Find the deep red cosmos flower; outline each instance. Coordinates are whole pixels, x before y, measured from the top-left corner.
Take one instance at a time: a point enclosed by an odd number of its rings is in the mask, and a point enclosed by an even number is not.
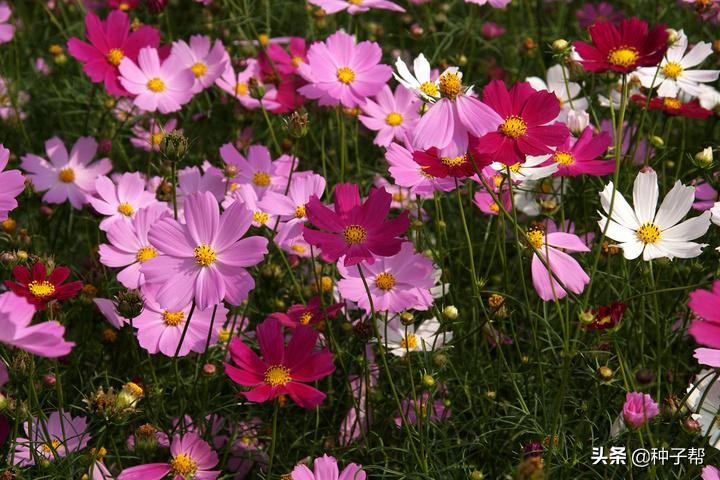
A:
[[[574,42],[574,47],[581,58],[579,61],[585,70],[595,72],[613,71],[623,73],[629,73],[640,67],[650,67],[658,65],[662,59],[667,49],[668,33],[664,24],[657,25],[648,32],[648,24],[634,17],[622,21],[617,28],[612,22],[599,22],[589,27],[588,31],[592,39],[592,44],[580,41]]]
[[[291,328],[295,328],[301,325],[315,325],[325,320],[325,319],[334,317],[343,306],[343,303],[336,303],[324,308],[321,306],[320,297],[316,296],[309,299],[307,305],[303,304],[297,304],[288,308],[287,313],[276,312],[269,316],[278,319],[284,326]]]
[[[600,306],[597,310],[593,310],[592,313],[594,317],[592,321],[586,325],[586,328],[590,330],[610,330],[616,328],[619,324],[627,308],[627,306],[622,302],[614,302],[608,306]]]
[[[503,81],[493,80],[483,90],[483,102],[496,111],[503,120],[496,131],[478,138],[472,137],[470,143],[470,151],[476,160],[484,164],[496,161],[511,165],[524,161],[526,155],[538,156],[552,153],[555,147],[563,143],[569,134],[567,127],[559,122],[549,123],[557,118],[560,111],[560,104],[555,94],[545,91],[536,91],[526,82],[518,82],[509,91]]]
[[[21,265],[15,266],[12,272],[17,282],[7,280],[3,283],[17,295],[25,298],[39,310],[44,310],[49,302],[53,300],[65,300],[73,297],[82,289],[83,283],[79,280],[62,285],[70,275],[70,268],[58,266],[47,276],[46,267],[42,262],[38,262],[33,265],[32,272]]]
[[[475,173],[474,168],[467,154],[454,157],[440,156],[438,149],[433,147],[426,151],[417,150],[413,152],[413,160],[422,167],[422,171],[429,176],[440,178],[452,177],[463,178],[470,177]]]
[[[324,257],[334,262],[344,255],[344,266],[352,266],[364,261],[372,265],[375,261],[375,255],[387,257],[399,253],[403,239],[399,237],[404,234],[409,226],[409,213],[406,209],[396,219],[386,220],[393,197],[383,188],[372,188],[366,201],[362,204],[357,184],[337,184],[335,191],[334,210],[323,205],[314,194],[306,204],[306,212],[309,222],[320,230],[314,230],[305,225],[303,234],[306,241],[322,250]]]
[[[661,110],[669,115],[690,118],[704,119],[713,115],[713,111],[704,108],[699,104],[699,100],[695,99],[688,102],[683,102],[677,98],[663,97],[655,97],[650,100],[649,109],[654,110]],[[632,100],[644,108],[647,103],[646,97],[642,95],[633,95]]]

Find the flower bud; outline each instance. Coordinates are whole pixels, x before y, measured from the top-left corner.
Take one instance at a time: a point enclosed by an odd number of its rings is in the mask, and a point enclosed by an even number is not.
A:
[[[181,161],[186,155],[189,149],[189,143],[186,137],[181,133],[177,131],[173,131],[164,135],[160,143],[160,153],[168,160],[176,163]]]
[[[135,450],[146,453],[151,453],[156,449],[158,444],[156,435],[158,430],[151,424],[144,424],[137,428],[135,432]]]
[[[605,382],[607,382],[613,379],[614,375],[614,374],[613,370],[606,366],[602,366],[597,369],[597,374],[598,378]]]
[[[663,139],[661,137],[654,135],[650,135],[648,138],[649,142],[655,147],[661,149],[665,147],[665,143]]]
[[[448,360],[448,358],[445,354],[439,353],[438,353],[433,356],[433,361],[438,367],[442,367],[447,364]]]
[[[667,43],[668,47],[673,45],[679,40],[680,36],[678,31],[674,29],[670,28],[666,30],[668,34]]]
[[[286,121],[286,127],[291,136],[295,138],[301,138],[307,135],[309,128],[309,117],[307,112],[303,110],[298,110],[291,113],[289,118]]]
[[[17,224],[15,220],[11,218],[7,218],[7,219],[1,222],[0,221],[0,226],[4,232],[9,233],[13,233],[16,228]]]
[[[470,474],[469,476],[470,480],[484,480],[485,478],[484,474],[481,471],[477,470],[473,470]]]
[[[422,378],[422,382],[426,387],[430,388],[434,386],[436,382],[433,376],[429,374],[424,374]]]
[[[410,312],[405,311],[407,312],[402,312],[400,315],[400,319],[403,324],[406,325],[412,325],[414,322],[414,315]]]
[[[573,134],[579,136],[585,129],[589,125],[590,121],[588,112],[583,111],[578,111],[570,109],[567,114],[567,125]]]
[[[203,367],[203,373],[209,376],[211,376],[215,374],[217,370],[216,366],[210,363],[206,363]]]
[[[568,41],[564,39],[556,39],[552,44],[552,49],[554,53],[559,54],[564,53],[568,49],[569,45]]]
[[[646,384],[651,383],[654,379],[654,375],[653,371],[647,368],[642,368],[637,371],[635,376],[637,381],[641,384]]]
[[[708,147],[697,153],[694,157],[694,162],[698,167],[703,168],[707,168],[711,166],[713,162],[713,151],[711,147]]]
[[[146,6],[149,11],[153,13],[160,13],[166,8],[167,4],[167,0],[146,0]]]
[[[56,383],[56,378],[54,374],[48,373],[50,374],[45,374],[42,379],[44,384],[48,387],[54,387]]]
[[[684,431],[690,434],[696,435],[701,433],[702,429],[700,423],[695,419],[691,415],[683,421],[682,426]]]
[[[444,308],[442,312],[444,317],[450,320],[454,320],[458,318],[459,314],[458,309],[453,305],[449,305]]]
[[[138,290],[129,289],[120,293],[115,297],[116,303],[116,312],[122,317],[130,319],[136,318],[143,310],[144,306],[144,302]]]

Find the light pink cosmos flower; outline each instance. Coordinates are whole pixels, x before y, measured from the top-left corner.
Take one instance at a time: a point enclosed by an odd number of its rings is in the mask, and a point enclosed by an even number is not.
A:
[[[703,211],[711,209],[718,200],[718,191],[713,188],[712,185],[703,179],[699,179],[695,185],[695,200],[692,207],[697,210]]]
[[[576,260],[565,252],[588,252],[589,248],[577,235],[561,232],[545,233],[542,228],[530,228],[527,234],[528,241],[539,252],[533,254],[531,266],[532,278],[534,287],[539,296],[545,301],[550,301],[567,296],[566,288],[576,294],[580,294],[591,279]],[[543,259],[552,272],[563,284],[558,283],[545,266]]]
[[[305,239],[303,233],[303,221],[290,221],[279,224],[276,235],[274,239],[275,243],[282,249],[288,253],[304,258],[308,258],[312,256],[318,257],[321,253],[320,247],[312,247]]]
[[[236,202],[244,206],[252,215],[252,225],[259,228],[265,226],[272,228],[276,225],[277,216],[270,213],[267,209],[263,207],[259,200],[257,192],[253,189],[252,185],[246,184],[233,184],[237,187],[228,195],[223,203],[223,207],[226,208]]]
[[[157,123],[156,119],[153,118],[149,120],[149,127],[145,128],[140,122],[132,127],[132,132],[134,137],[130,139],[131,144],[137,148],[147,151],[159,151],[161,143],[166,134],[174,132],[182,133],[182,129],[176,129],[178,121],[174,118],[170,118],[163,126]]]
[[[109,173],[112,168],[109,158],[104,158],[95,163],[91,163],[97,151],[98,145],[94,139],[89,137],[82,137],[77,140],[69,155],[65,146],[58,137],[54,137],[45,142],[45,148],[49,161],[33,154],[27,154],[22,157],[21,168],[30,174],[26,175],[32,182],[37,191],[45,192],[42,200],[48,203],[59,204],[69,200],[72,206],[77,209],[81,209],[88,201],[88,195],[95,193],[94,182],[97,177]]]
[[[484,5],[488,4],[494,8],[498,8],[503,9],[512,1],[510,0],[465,0],[465,3],[468,3],[480,5]]]
[[[638,392],[627,392],[626,399],[623,409],[623,418],[627,426],[631,427],[638,428],[644,425],[651,419],[659,414],[659,407],[649,394],[645,394]]]
[[[273,161],[268,148],[262,145],[251,145],[248,150],[247,157],[243,156],[232,144],[228,143],[220,147],[220,155],[225,164],[235,168],[236,172],[231,181],[232,183],[252,185],[260,199],[267,190],[284,191],[293,161],[292,157],[284,155]],[[297,168],[297,159],[295,163]]]
[[[3,144],[0,144],[0,221],[6,220],[10,211],[16,208],[18,204],[15,198],[25,189],[25,179],[19,170],[13,170],[3,171],[7,165],[9,160],[10,152]]]
[[[86,447],[91,437],[87,430],[87,420],[83,417],[73,417],[68,413],[61,411],[55,411],[49,415],[47,421],[33,417],[32,424],[25,422],[23,428],[30,438],[24,437],[15,438],[14,464],[23,467],[35,465],[35,458],[52,462],[58,457],[65,457]]]
[[[305,206],[311,197],[314,195],[320,199],[323,195],[325,190],[326,184],[325,178],[320,175],[310,172],[306,173],[296,173],[293,177],[286,196],[280,191],[267,191],[260,202],[260,207],[271,214],[279,216],[281,222],[296,222],[304,223],[307,219]]]
[[[445,406],[441,399],[431,400],[429,392],[424,392],[416,399],[409,397],[401,401],[402,411],[402,415],[395,415],[394,422],[397,427],[401,427],[403,422],[403,416],[409,424],[417,424],[419,420],[423,422],[427,421],[434,422],[444,421],[451,416],[451,410]]]
[[[385,158],[389,165],[389,171],[398,186],[409,188],[413,194],[419,195],[425,198],[431,198],[435,191],[449,192],[455,189],[455,183],[452,177],[439,178],[428,174],[423,167],[414,160],[412,151],[396,143],[391,143],[386,151]]]
[[[341,104],[345,107],[353,108],[364,103],[367,97],[377,94],[389,79],[392,73],[390,67],[380,63],[382,52],[380,47],[376,42],[364,41],[356,44],[354,37],[341,30],[327,38],[325,42],[314,42],[308,50],[307,63],[301,63],[298,67],[298,73],[309,83],[298,90],[305,97],[319,100],[320,105],[325,106]]]
[[[178,57],[180,64],[191,71],[195,77],[195,81],[192,89],[192,93],[197,93],[211,86],[223,73],[228,62],[227,53],[221,41],[217,39],[211,47],[211,41],[208,36],[200,35],[192,35],[189,44],[182,40],[174,42],[172,48],[171,55]]]
[[[135,96],[133,102],[135,106],[149,112],[158,111],[165,114],[179,110],[185,103],[189,102],[193,95],[193,87],[195,83],[195,77],[191,71],[185,67],[177,55],[171,55],[161,63],[158,52],[155,48],[145,47],[140,50],[137,64],[128,58],[124,58],[119,65],[120,81],[124,88]]]
[[[408,309],[427,310],[434,301],[429,289],[434,286],[433,269],[432,261],[423,255],[414,253],[414,248],[411,242],[404,242],[398,254],[388,257],[377,257],[373,264],[363,264],[363,271],[369,287],[375,310],[380,311],[401,312]],[[369,300],[359,272],[357,268],[345,266],[342,258],[337,264],[338,271],[343,278],[338,282],[338,290],[343,297],[358,303],[359,307],[367,312],[371,311]]]
[[[234,305],[240,305],[247,297],[248,293],[256,284],[245,268],[258,264],[267,252],[267,239],[258,236],[241,239],[252,223],[252,214],[239,203],[231,205],[221,216],[218,203],[210,192],[188,195],[184,205],[185,224],[180,223],[172,218],[165,218],[155,224],[149,234],[150,243],[161,255],[145,262],[141,269],[148,283],[161,283],[156,297],[161,304],[186,304],[194,300],[201,311],[224,300]]]
[[[367,380],[365,375],[350,375],[348,379],[350,384],[351,393],[355,399],[341,425],[339,436],[339,442],[341,446],[348,446],[363,437],[369,430],[372,417],[371,406],[367,400],[367,396],[370,389],[377,387],[379,376],[379,368],[375,361],[374,346],[368,343],[365,349],[365,357],[368,364],[368,371]]]
[[[361,465],[353,463],[348,465],[340,472],[335,458],[325,454],[321,457],[314,459],[314,470],[312,471],[304,464],[297,464],[291,473],[291,480],[366,480],[366,474]]]
[[[308,0],[309,3],[317,6],[323,9],[326,14],[334,14],[345,10],[351,15],[358,13],[366,12],[372,9],[381,9],[404,13],[405,9],[398,5],[388,0],[327,0]]]
[[[377,94],[374,99],[367,99],[361,107],[364,114],[358,117],[365,127],[378,133],[374,141],[376,145],[387,147],[394,139],[404,143],[417,124],[420,118],[419,112],[420,102],[417,96],[403,86],[398,86],[393,93],[389,86],[385,85]]]
[[[141,270],[141,264],[157,256],[158,252],[150,243],[148,236],[150,230],[160,219],[170,216],[170,211],[166,204],[158,203],[139,210],[131,221],[123,221],[110,225],[107,231],[108,244],[100,244],[99,249],[100,261],[103,265],[115,268],[126,267],[117,274],[117,280],[127,288],[136,289],[145,283],[144,275]]]
[[[205,172],[201,172],[200,168],[194,166],[179,170],[178,175],[177,200],[179,209],[183,205],[186,197],[191,194],[203,192],[209,192],[214,196],[217,201],[221,201],[225,196],[226,184],[223,172],[214,167],[208,168]]]
[[[255,109],[260,108],[261,104],[260,100],[251,96],[249,85],[251,79],[259,80],[261,77],[261,71],[257,60],[253,59],[248,59],[244,69],[236,73],[232,63],[228,61],[221,76],[215,80],[215,84],[221,89],[229,94],[240,102],[242,106],[248,109]],[[264,85],[265,90],[265,94],[262,99],[262,106],[269,111],[274,111],[280,106],[275,100],[278,92],[273,84]]]
[[[127,319],[119,315],[116,309],[117,307],[114,301],[106,298],[94,298],[93,302],[98,308],[109,324],[117,329],[121,329],[126,323],[129,323]]]
[[[702,468],[702,473],[702,477],[701,475],[702,480],[720,480],[720,470],[714,466],[708,465]]]
[[[15,27],[9,21],[12,12],[7,2],[3,1],[4,2],[0,2],[0,44],[5,43],[11,41],[14,35]]]
[[[203,440],[196,432],[189,432],[182,436],[175,436],[170,447],[171,460],[165,463],[155,463],[141,465],[125,469],[118,475],[118,480],[161,480],[171,475],[174,480],[192,479],[201,480],[216,480],[221,472],[217,470],[210,470],[218,464],[218,456],[208,443]]]
[[[64,340],[65,327],[54,321],[48,321],[33,325],[31,323],[37,309],[25,299],[11,292],[0,294],[0,343],[12,346],[42,357],[59,357],[69,354],[75,343]]]
[[[91,206],[100,214],[106,216],[100,223],[99,228],[107,232],[110,226],[120,220],[133,218],[138,210],[157,203],[154,193],[145,190],[146,182],[143,176],[137,172],[129,172],[123,174],[114,182],[106,176],[101,176],[96,179],[95,184],[96,196],[88,197]]]
[[[191,304],[180,305],[176,302],[162,303],[157,299],[158,285],[149,284],[142,287],[142,293],[145,307],[138,317],[133,320],[133,325],[137,330],[137,336],[140,346],[152,354],[162,353],[167,356],[174,356],[179,344],[185,325],[189,321],[186,334],[177,356],[186,356],[192,351],[199,353],[203,353],[210,334],[209,346],[214,345],[217,341],[219,331],[226,321],[228,310],[221,303],[206,309],[195,308],[190,319]]]

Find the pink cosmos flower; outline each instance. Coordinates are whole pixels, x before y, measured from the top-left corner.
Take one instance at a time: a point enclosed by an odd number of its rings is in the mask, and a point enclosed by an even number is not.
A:
[[[470,3],[480,5],[484,5],[488,4],[494,8],[505,8],[512,0],[465,0],[465,3]]]
[[[208,168],[205,172],[201,172],[200,168],[194,166],[183,169],[178,172],[177,202],[179,207],[184,204],[186,197],[192,194],[204,192],[208,192],[212,194],[217,201],[222,201],[225,196],[226,185],[225,178],[222,172],[215,167]]]
[[[414,253],[414,248],[411,242],[406,242],[401,245],[400,252],[393,256],[385,257],[378,257],[374,263],[369,265],[363,265],[363,272],[369,287],[375,310],[380,311],[400,312],[411,309],[426,310],[432,305],[433,299],[430,290],[434,285],[432,261],[423,255]],[[340,261],[337,265],[338,271],[342,277],[338,284],[338,289],[343,298],[356,302],[365,312],[370,312],[370,303],[358,269],[354,268],[349,268]]]
[[[239,368],[225,362],[225,372],[235,382],[246,387],[252,387],[252,390],[240,392],[250,402],[263,402],[287,394],[302,408],[314,408],[322,403],[326,395],[313,387],[305,384],[325,377],[334,371],[333,354],[326,348],[320,351],[314,351],[319,334],[311,328],[303,325],[296,327],[289,342],[285,347],[282,324],[275,318],[269,317],[256,328],[256,335],[263,358],[259,358],[250,348],[237,338],[233,338],[228,347],[232,360]]]
[[[596,23],[609,21],[609,22],[617,25],[623,20],[624,16],[623,12],[615,9],[612,4],[603,1],[597,4],[593,4],[588,2],[575,12],[581,28],[587,28]]]
[[[31,323],[36,310],[26,299],[11,292],[0,294],[0,343],[12,346],[42,357],[60,357],[69,354],[75,343],[64,340],[65,327],[54,321],[48,321],[33,325]]]
[[[429,392],[423,392],[418,399],[406,398],[401,402],[403,415],[397,415],[394,419],[394,424],[401,428],[404,416],[409,424],[417,424],[419,419],[423,422],[429,421],[434,422],[444,421],[451,416],[451,410],[445,406],[441,399],[431,400]]]
[[[10,151],[0,143],[0,221],[7,220],[9,212],[16,208],[18,204],[15,198],[26,188],[24,183],[25,179],[19,170],[13,170],[3,171],[6,167],[9,161]]]
[[[9,21],[12,12],[7,2],[3,1],[4,2],[0,2],[0,44],[5,43],[11,41],[14,35],[15,27]]]
[[[277,221],[277,216],[270,213],[262,204],[259,200],[257,192],[248,184],[233,184],[234,190],[228,195],[223,203],[223,207],[226,208],[236,202],[240,204],[252,214],[252,225],[259,228],[265,226],[273,228]]]
[[[323,195],[326,185],[325,178],[317,174],[311,173],[296,173],[293,177],[286,196],[279,191],[267,191],[260,202],[260,207],[271,214],[279,216],[280,220],[286,222],[290,221],[303,223],[307,220],[306,213],[306,205],[312,196],[319,198]]]
[[[115,268],[126,267],[117,274],[117,279],[125,288],[137,289],[146,282],[141,269],[143,263],[157,256],[158,252],[150,243],[148,236],[150,230],[160,219],[170,216],[170,211],[165,204],[158,203],[149,207],[140,209],[129,222],[123,221],[110,225],[107,231],[108,244],[100,244],[99,249],[100,261],[103,265]]]
[[[301,257],[308,258],[314,254],[315,257],[321,256],[321,249],[316,247],[312,248],[310,244],[304,239],[304,222],[298,221],[289,221],[291,222],[280,223],[277,230],[277,233],[274,239],[275,243],[283,250],[293,255]]]
[[[488,21],[483,23],[481,27],[481,34],[486,38],[491,39],[499,37],[503,35],[507,31],[504,27],[496,23]]]
[[[406,141],[408,135],[412,132],[420,118],[419,111],[420,101],[415,95],[403,86],[398,86],[393,93],[389,86],[385,85],[377,94],[374,100],[368,98],[361,107],[364,114],[357,117],[368,129],[379,132],[373,141],[376,145],[387,147],[394,139],[400,142]]]
[[[293,37],[289,40],[288,51],[277,44],[269,44],[266,49],[265,53],[278,73],[285,75],[290,75],[296,73],[300,64],[306,61],[307,55],[307,49],[305,39],[301,37]]]
[[[107,231],[110,226],[120,220],[133,218],[138,210],[157,203],[154,193],[145,190],[146,182],[143,176],[137,172],[129,172],[123,174],[114,182],[106,176],[99,176],[95,182],[95,189],[97,196],[88,197],[92,207],[100,214],[106,216],[99,225],[101,230]]]
[[[366,474],[361,465],[353,463],[347,465],[340,473],[336,458],[325,454],[321,457],[315,458],[314,463],[314,470],[312,471],[304,464],[297,464],[291,473],[291,480],[366,480]]]
[[[110,13],[105,21],[100,20],[94,13],[88,12],[85,18],[86,35],[91,44],[86,43],[75,37],[68,39],[68,50],[71,55],[84,64],[83,69],[94,83],[104,82],[106,90],[109,94],[118,96],[127,95],[128,91],[118,81],[118,67],[124,59],[136,62],[140,48],[147,47],[157,48],[160,42],[160,32],[152,27],[143,25],[131,32],[129,16],[124,11],[115,10]]]
[[[149,112],[158,111],[165,114],[179,110],[186,103],[192,98],[195,81],[195,77],[191,71],[184,66],[179,56],[171,55],[161,63],[157,49],[150,47],[146,47],[141,49],[138,55],[137,64],[130,58],[125,58],[119,63],[120,82],[129,93],[135,96],[133,102],[135,106]]]
[[[90,435],[87,431],[87,420],[83,417],[73,417],[69,414],[62,411],[55,411],[50,414],[47,421],[34,417],[31,423],[25,422],[23,428],[30,438],[24,437],[18,437],[15,441],[14,464],[21,467],[35,465],[35,457],[50,462],[54,461],[58,457],[64,457],[77,452],[85,448],[90,440]]]
[[[385,157],[389,165],[389,171],[398,186],[409,188],[412,194],[421,196],[427,198],[432,197],[435,191],[449,192],[455,189],[455,181],[451,178],[444,178],[436,177],[427,172],[425,168],[413,159],[414,152],[396,143],[391,143],[386,150]]]
[[[393,11],[398,12],[405,12],[404,8],[388,0],[368,0],[354,1],[346,0],[308,0],[309,3],[317,6],[323,9],[326,14],[333,14],[345,10],[351,15],[358,13],[366,12],[373,8]]]
[[[292,157],[284,155],[273,161],[268,148],[262,145],[251,145],[248,150],[247,157],[243,156],[232,144],[228,143],[220,147],[220,155],[226,165],[234,167],[235,171],[232,179],[233,183],[252,185],[260,198],[268,190],[284,191],[287,181],[293,161]],[[297,159],[295,164],[297,168]]]
[[[133,320],[133,325],[137,330],[137,336],[140,346],[152,354],[162,353],[170,357],[175,356],[186,322],[189,322],[185,338],[178,352],[178,356],[186,356],[192,351],[199,353],[203,353],[210,334],[209,346],[217,344],[218,332],[227,319],[228,310],[221,303],[205,309],[196,308],[190,318],[191,303],[183,305],[176,302],[162,303],[157,299],[158,285],[149,284],[142,287],[142,291],[145,307],[138,317]]]
[[[502,193],[496,192],[494,197],[482,186],[480,191],[475,192],[473,199],[475,204],[483,213],[496,216],[499,215],[500,207],[496,201],[495,197],[499,196],[505,210],[506,211],[511,211],[512,207],[512,202],[510,196],[509,189],[503,189]]]
[[[98,308],[98,309],[105,318],[108,323],[117,329],[121,329],[126,323],[129,323],[128,319],[119,315],[117,311],[117,306],[114,301],[106,298],[94,298],[93,302]]]
[[[248,109],[256,109],[261,107],[261,102],[257,98],[253,98],[250,94],[250,80],[253,79],[259,82],[260,76],[260,68],[256,59],[247,59],[245,68],[237,73],[230,62],[228,61],[221,76],[215,80],[215,84],[221,89],[229,94],[240,102],[242,106]],[[264,86],[265,90],[265,94],[262,99],[262,106],[269,111],[274,112],[278,109],[279,105],[276,100],[277,94],[276,87],[270,84]]]
[[[702,468],[702,473],[702,477],[701,475],[702,480],[720,480],[720,470],[714,466],[708,465]]]
[[[579,237],[573,234],[562,232],[545,233],[541,227],[529,229],[527,236],[528,241],[539,252],[533,254],[531,266],[532,278],[534,287],[539,296],[545,301],[549,301],[562,298],[567,295],[566,288],[577,294],[582,292],[591,279],[576,260],[564,251],[577,252],[586,252],[590,250]],[[545,267],[546,263],[552,272],[563,284],[559,284]],[[544,264],[540,257],[546,262]]]
[[[564,142],[569,134],[567,127],[559,122],[547,124],[557,118],[560,111],[560,104],[555,94],[545,91],[536,91],[526,82],[518,82],[509,91],[502,80],[494,80],[484,88],[483,101],[493,109],[502,119],[496,131],[474,138],[470,148],[474,158],[492,162],[496,161],[509,165],[524,161],[526,155],[538,156],[552,153],[553,149]]]
[[[365,376],[360,374],[349,376],[349,380],[351,393],[354,399],[349,410],[340,427],[339,442],[341,446],[347,446],[355,442],[369,431],[372,420],[372,415],[371,406],[367,400],[369,389],[377,387],[379,376],[379,368],[375,361],[375,355],[372,344],[367,344],[365,348],[365,356],[368,366],[369,375]]]
[[[703,211],[711,209],[718,200],[718,193],[712,186],[712,185],[704,180],[699,180],[695,187],[695,201],[692,206],[697,210]]]
[[[298,90],[307,98],[319,100],[319,104],[324,106],[341,104],[345,107],[353,108],[364,103],[366,98],[377,94],[389,79],[392,73],[390,67],[380,63],[382,52],[380,47],[376,42],[364,41],[356,44],[354,37],[341,30],[327,38],[325,42],[314,42],[308,50],[307,63],[301,63],[298,67],[298,73],[309,83]]]
[[[184,305],[194,300],[201,311],[226,300],[233,305],[240,305],[255,284],[253,279],[245,269],[260,262],[267,252],[267,239],[258,236],[241,239],[251,225],[252,215],[240,204],[232,204],[221,216],[218,203],[210,192],[188,195],[184,204],[185,224],[180,223],[172,218],[164,218],[153,226],[148,235],[151,245],[162,254],[142,264],[141,269],[148,283],[161,283],[156,297],[162,305]]]
[[[45,149],[50,162],[33,154],[27,154],[22,157],[21,168],[30,174],[26,176],[32,181],[34,188],[38,191],[45,192],[42,200],[48,203],[59,204],[69,200],[72,206],[77,209],[81,209],[88,201],[88,195],[95,193],[94,182],[97,177],[108,173],[112,168],[109,158],[104,158],[95,163],[91,163],[97,151],[98,143],[91,137],[80,137],[74,145],[69,155],[64,144],[58,137],[54,137],[45,142]]]
[[[195,82],[192,89],[192,93],[197,93],[211,86],[223,73],[229,60],[226,52],[221,41],[217,39],[211,47],[211,41],[208,36],[200,35],[191,36],[189,45],[183,40],[173,42],[171,54],[178,57],[179,63],[192,72],[195,78]]]
[[[615,170],[615,163],[613,159],[606,160],[598,158],[603,155],[612,142],[612,138],[607,133],[603,132],[596,136],[593,135],[593,127],[588,125],[578,139],[568,136],[564,143],[558,146],[550,159],[559,165],[555,176],[576,176],[585,174],[596,176],[602,176],[607,175]]]
[[[321,301],[320,297],[316,296],[309,299],[307,305],[303,304],[297,304],[288,308],[286,313],[277,312],[270,315],[279,320],[285,326],[293,329],[303,325],[315,325],[335,316],[343,307],[343,303],[336,303],[325,307],[321,306]]]
[[[689,299],[688,306],[695,315],[688,328],[688,332],[695,340],[699,344],[717,349],[720,349],[720,280],[717,280],[713,283],[711,291],[700,289],[694,291],[689,294]]]
[[[161,480],[170,474],[174,480],[192,479],[203,480],[216,480],[221,472],[217,470],[209,470],[218,465],[218,456],[208,443],[203,440],[196,432],[189,432],[181,436],[176,434],[170,447],[171,460],[166,463],[156,463],[141,465],[125,469],[118,475],[118,480]]]
[[[404,234],[409,225],[409,215],[407,211],[401,213],[399,217],[391,220],[385,220],[393,197],[383,189],[372,189],[365,203],[361,202],[358,184],[337,184],[335,191],[334,211],[324,206],[316,196],[312,196],[306,205],[306,211],[309,222],[320,230],[304,227],[304,237],[309,243],[322,249],[324,255],[333,262],[344,256],[344,266],[353,266],[364,260],[370,265],[375,262],[375,255],[390,256],[399,253],[403,240],[399,237]]]
[[[174,132],[182,133],[182,129],[176,129],[178,121],[174,118],[168,119],[164,125],[159,125],[155,118],[151,118],[147,130],[140,122],[132,127],[132,132],[134,136],[130,141],[134,147],[147,151],[159,151],[161,143],[166,134]]]
[[[649,394],[645,394],[638,392],[627,392],[626,399],[623,408],[623,417],[627,426],[631,427],[638,428],[644,425],[651,419],[659,414],[659,407]]]

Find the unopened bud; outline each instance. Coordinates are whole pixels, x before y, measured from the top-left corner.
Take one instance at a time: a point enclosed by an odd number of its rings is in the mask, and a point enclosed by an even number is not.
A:
[[[203,373],[209,376],[211,376],[215,374],[217,370],[216,366],[210,363],[206,363],[208,364],[203,365]]]
[[[405,325],[410,325],[414,323],[414,315],[410,312],[401,312],[400,318],[401,322]]]
[[[121,316],[128,319],[137,318],[143,310],[144,306],[144,302],[138,290],[129,289],[123,292],[122,292],[115,297],[116,303],[116,312]]]
[[[458,309],[453,305],[449,305],[444,308],[442,312],[444,317],[450,320],[454,320],[458,318],[459,314]]]
[[[699,422],[691,416],[685,419],[682,424],[683,430],[690,434],[696,435],[701,433],[701,426]]]
[[[564,39],[556,39],[552,44],[552,49],[554,53],[559,54],[564,53],[568,49],[569,45],[568,41]]]
[[[650,135],[648,138],[649,141],[654,147],[659,148],[664,148],[665,144],[664,140],[660,137],[655,135]]]
[[[680,36],[677,30],[670,28],[666,30],[668,34],[667,43],[668,47],[673,45],[679,40]]]
[[[298,138],[306,136],[309,130],[309,117],[306,111],[301,110],[292,112],[286,122],[287,129],[291,136]]]
[[[436,382],[434,378],[429,374],[426,374],[422,376],[422,384],[429,388],[434,386]]]
[[[189,143],[186,137],[181,133],[177,131],[173,131],[164,135],[160,143],[160,153],[168,160],[172,162],[180,162],[186,155],[189,149]]]
[[[696,154],[694,158],[696,165],[701,168],[707,168],[712,165],[713,161],[713,150],[710,146],[701,151]]]
[[[597,376],[603,381],[607,382],[613,379],[614,375],[614,374],[613,370],[606,366],[602,366],[597,369]]]
[[[484,474],[480,471],[479,470],[475,470],[471,472],[469,477],[470,479],[471,480],[484,480],[485,478]]]

